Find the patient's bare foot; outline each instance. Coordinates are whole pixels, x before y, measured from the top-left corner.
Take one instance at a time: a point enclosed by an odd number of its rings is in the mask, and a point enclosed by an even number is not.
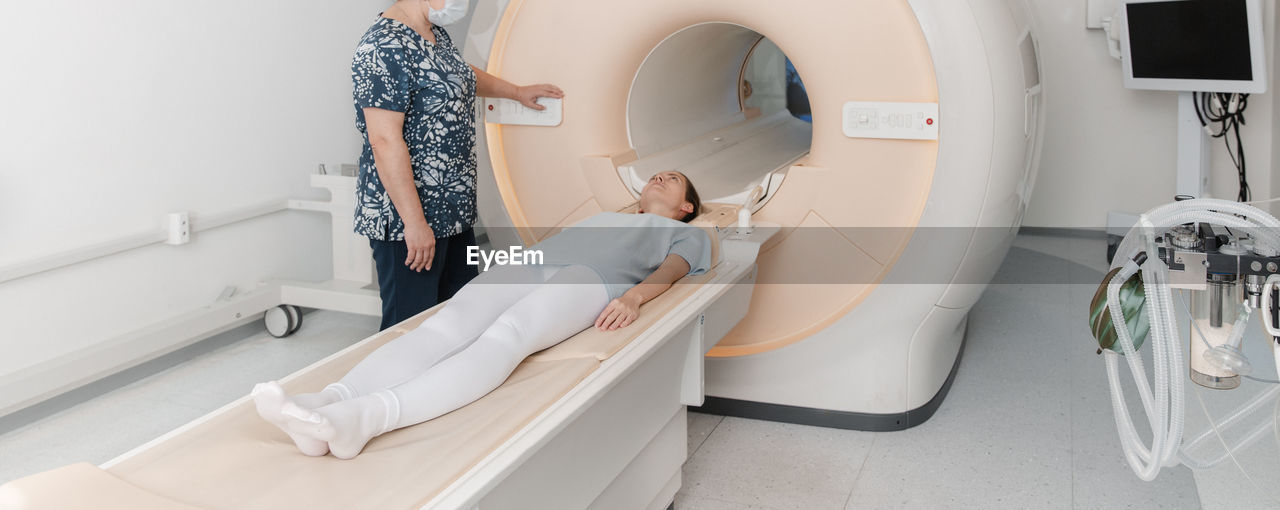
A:
[[[257,384],[251,394],[258,414],[265,420],[288,434],[302,453],[309,456],[323,456],[330,450],[326,441],[319,440],[292,432],[287,425],[287,420],[281,411],[286,404],[295,406],[279,384],[274,381]]]
[[[282,409],[289,430],[294,434],[326,442],[330,453],[341,459],[351,459],[358,455],[372,438],[395,428],[399,413],[399,404],[394,394],[385,390],[373,394],[332,404],[313,410],[308,410],[292,403],[286,403]]]

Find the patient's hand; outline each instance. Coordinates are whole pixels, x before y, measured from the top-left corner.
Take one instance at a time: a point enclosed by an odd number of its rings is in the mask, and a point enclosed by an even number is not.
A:
[[[597,318],[594,326],[603,331],[612,331],[630,325],[638,316],[639,307],[642,300],[634,295],[628,293],[619,298],[613,299]]]

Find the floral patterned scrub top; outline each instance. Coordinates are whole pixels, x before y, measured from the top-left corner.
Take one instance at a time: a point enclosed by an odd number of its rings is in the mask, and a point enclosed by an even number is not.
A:
[[[406,25],[392,19],[381,17],[366,33],[356,49],[352,64],[353,96],[358,128],[364,139],[356,191],[355,232],[374,240],[399,241],[404,239],[404,224],[378,176],[362,108],[371,107],[405,113],[403,135],[408,148],[414,179],[425,216],[436,237],[446,237],[465,232],[476,220],[476,170],[474,110],[476,87],[475,73],[463,59],[444,29],[434,26],[436,44],[432,44]]]

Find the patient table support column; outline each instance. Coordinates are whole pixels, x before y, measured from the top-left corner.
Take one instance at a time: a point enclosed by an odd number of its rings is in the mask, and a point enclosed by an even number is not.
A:
[[[704,357],[746,314],[749,307],[756,276],[756,268],[753,263],[741,280],[731,284],[731,288],[691,325],[689,351],[686,358],[681,391],[681,405],[699,407],[703,405],[705,398],[704,386],[705,364]]]

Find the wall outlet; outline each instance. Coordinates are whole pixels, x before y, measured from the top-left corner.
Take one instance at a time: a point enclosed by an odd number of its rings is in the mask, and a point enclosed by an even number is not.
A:
[[[176,245],[186,244],[190,242],[190,221],[188,212],[182,212],[178,213],[170,213],[168,216],[168,238],[165,244]]]

